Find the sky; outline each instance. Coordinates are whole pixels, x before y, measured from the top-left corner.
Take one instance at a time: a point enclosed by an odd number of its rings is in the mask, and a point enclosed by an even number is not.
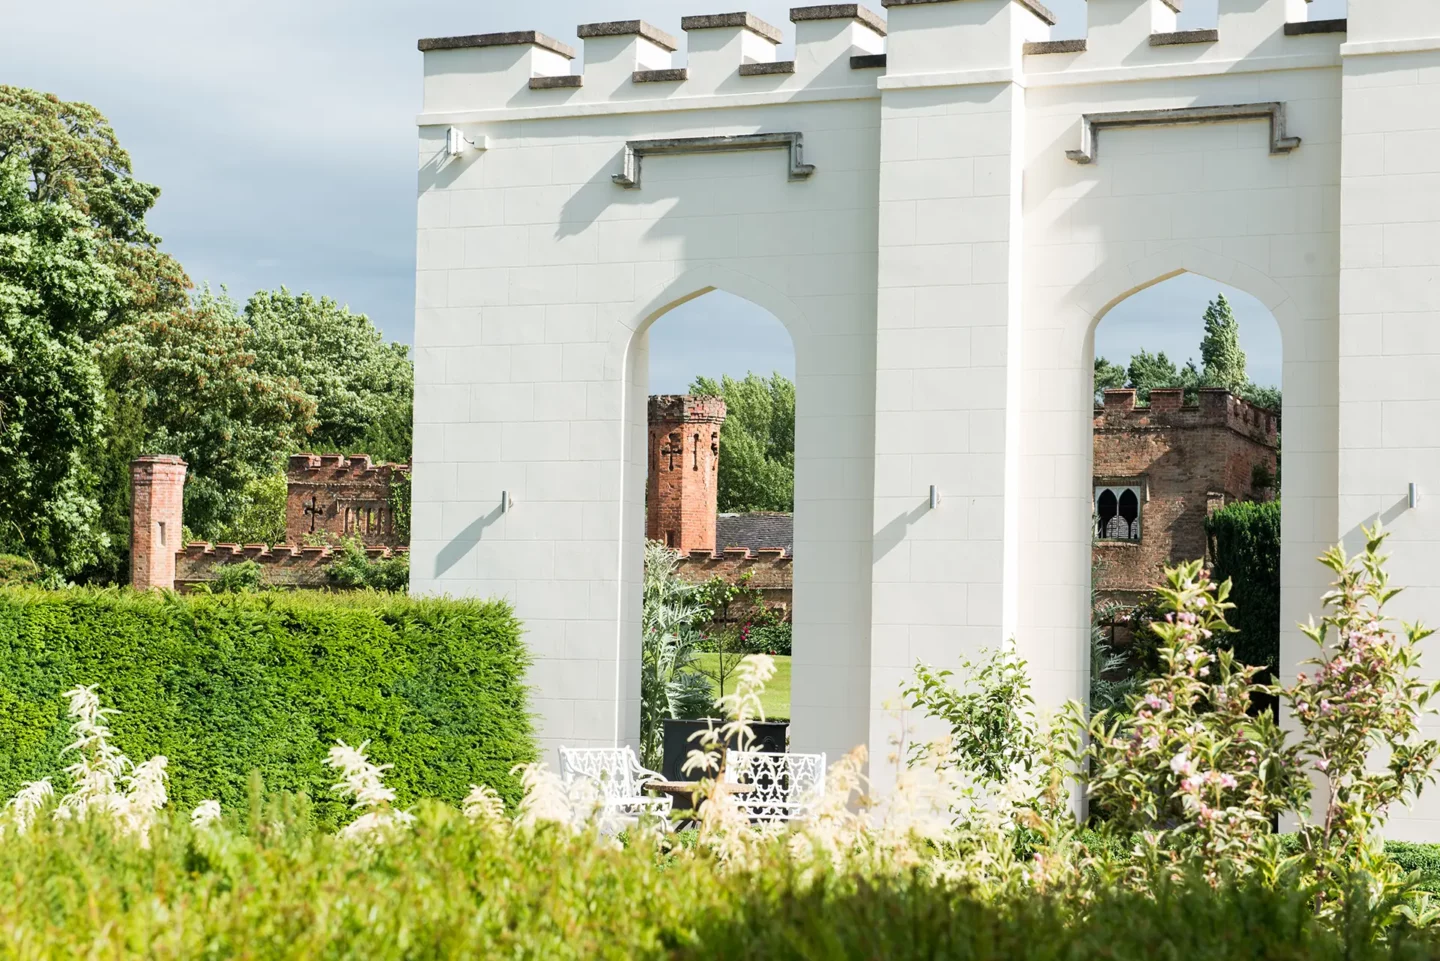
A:
[[[149,222],[197,283],[225,286],[235,298],[282,286],[328,295],[368,315],[393,339],[411,342],[413,323],[416,170],[414,117],[419,110],[421,67],[417,38],[535,28],[577,46],[575,24],[638,17],[678,36],[681,15],[733,9],[716,0],[254,0],[226,4],[208,0],[46,0],[0,0],[0,83],[31,87],[94,104],[110,118],[140,177],[164,190]],[[655,383],[687,385],[702,354],[712,374],[793,369],[784,332],[750,343],[751,361],[716,354],[701,342],[714,343],[713,328],[696,317],[747,329],[762,319],[746,315],[733,298],[704,298],[651,333]],[[1057,39],[1084,33],[1084,0],[1045,0],[1058,17]],[[752,0],[749,11],[789,32],[789,0]],[[1188,0],[1181,26],[1213,24],[1217,0]],[[1312,19],[1343,15],[1343,0],[1314,0]],[[1168,303],[1154,306],[1155,316],[1171,316]]]

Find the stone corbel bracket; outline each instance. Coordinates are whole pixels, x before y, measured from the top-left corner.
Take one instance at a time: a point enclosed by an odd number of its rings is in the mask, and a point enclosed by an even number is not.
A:
[[[1269,119],[1271,135],[1270,154],[1287,154],[1301,144],[1301,138],[1287,135],[1285,104],[1278,102],[1193,107],[1086,114],[1082,116],[1081,145],[1079,149],[1065,152],[1068,158],[1080,164],[1094,164],[1098,155],[1098,136],[1101,129],[1150,126],[1215,123],[1260,119]]]
[[[799,131],[728,136],[659,139],[627,142],[624,151],[622,173],[613,176],[614,183],[626,188],[639,188],[642,158],[651,155],[712,153],[784,148],[788,149],[789,165],[788,173],[790,181],[805,180],[814,172],[814,165],[803,163],[803,136]]]

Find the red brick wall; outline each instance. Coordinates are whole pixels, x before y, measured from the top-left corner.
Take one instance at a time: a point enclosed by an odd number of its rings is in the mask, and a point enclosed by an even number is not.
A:
[[[181,544],[183,516],[183,491],[187,465],[180,457],[171,455],[154,455],[137,458],[131,465],[131,586],[140,590],[172,588],[175,578],[176,560],[175,553]]]
[[[719,432],[727,411],[723,399],[677,395],[657,395],[649,397],[648,418],[648,455],[646,537],[687,554],[696,551],[714,552],[718,489]]]
[[[334,589],[326,571],[337,555],[331,546],[278,546],[272,548],[262,544],[250,545],[214,545],[202,542],[195,542],[185,546],[173,559],[175,568],[173,578],[175,587],[182,592],[195,585],[215,580],[219,569],[228,564],[253,560],[262,566],[262,580],[267,585],[276,587]],[[367,553],[373,560],[405,552],[405,548],[367,547]]]
[[[792,607],[793,558],[786,555],[782,549],[750,551],[742,549],[728,549],[719,554],[702,549],[680,558],[677,568],[678,577],[693,583],[703,583],[716,578],[732,584],[743,583],[745,587],[758,590],[766,607],[783,615],[783,619],[789,620]]]
[[[297,454],[291,456],[287,470],[286,543],[301,546],[323,540],[332,544],[348,536],[358,536],[366,546],[401,547],[405,542],[396,530],[391,492],[392,486],[408,477],[409,465],[373,464],[366,454],[347,457],[337,454]]]
[[[1264,499],[1269,492],[1252,489],[1253,466],[1261,463],[1272,473],[1276,470],[1279,420],[1273,412],[1257,408],[1221,389],[1202,389],[1197,406],[1181,406],[1181,390],[1152,390],[1150,407],[1136,407],[1134,390],[1105,391],[1104,407],[1096,410],[1094,422],[1094,484],[1138,485],[1146,493],[1141,499],[1141,541],[1137,543],[1099,541],[1094,548],[1097,589],[1109,595],[1131,595],[1154,586],[1165,566],[1207,556],[1204,521],[1212,510],[1234,501]]]

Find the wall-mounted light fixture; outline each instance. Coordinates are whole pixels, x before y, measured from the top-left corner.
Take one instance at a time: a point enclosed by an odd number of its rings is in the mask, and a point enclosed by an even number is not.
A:
[[[514,503],[508,491],[502,491],[500,507],[501,514],[507,513]]]
[[[1417,507],[1419,502],[1419,496],[1418,485],[1414,482],[1410,482],[1408,486],[1408,506],[1412,509]]]
[[[939,488],[935,485],[931,485],[929,489],[929,505],[932,510],[938,508],[941,498]]]
[[[488,138],[481,136],[478,141],[466,137],[458,127],[448,127],[446,139],[446,152],[452,158],[460,157],[469,149],[480,151],[488,149]]]

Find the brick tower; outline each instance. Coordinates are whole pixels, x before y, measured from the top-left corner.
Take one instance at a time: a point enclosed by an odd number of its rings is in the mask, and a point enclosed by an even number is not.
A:
[[[719,433],[727,412],[724,401],[718,398],[683,395],[657,395],[649,397],[648,410],[649,463],[647,489],[646,536],[686,554],[694,550],[715,551],[718,481]]]
[[[132,520],[131,539],[131,586],[139,590],[174,588],[176,569],[176,552],[181,546],[183,494],[187,465],[180,457],[172,455],[153,455],[137,458],[131,465]]]

